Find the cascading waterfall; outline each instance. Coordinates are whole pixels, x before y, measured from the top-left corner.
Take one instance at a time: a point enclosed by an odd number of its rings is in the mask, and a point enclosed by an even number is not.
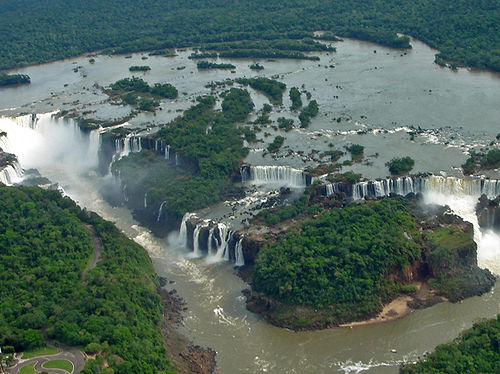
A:
[[[199,235],[200,231],[203,226],[204,225],[198,225],[194,228],[193,237],[193,255],[196,257],[200,257],[201,255],[201,253],[199,247]]]
[[[188,213],[190,212],[186,213],[185,213],[182,219],[178,237],[178,243],[182,246],[187,246],[187,221],[196,215],[193,213]]]
[[[0,139],[4,151],[14,154],[18,158],[18,163],[4,169],[1,173],[4,182],[14,183],[22,180],[22,168],[28,169],[51,168],[56,164],[69,171],[79,173],[85,173],[96,169],[98,165],[98,153],[100,142],[100,136],[99,129],[91,131],[90,134],[82,132],[77,123],[71,119],[59,118],[55,117],[56,112],[41,114],[30,114],[13,118],[5,117],[0,117],[0,133],[6,133]]]
[[[170,158],[170,145],[166,145],[164,149],[164,158],[167,160],[171,159]]]
[[[164,205],[166,202],[164,201],[160,204],[157,217],[156,222],[157,223],[159,222],[161,218],[162,212]],[[146,205],[146,202],[145,203]]]
[[[500,194],[500,180],[469,178],[445,177],[431,175],[432,176],[413,176],[394,178],[372,181],[365,181],[357,183],[352,186],[352,200],[358,200],[368,198],[376,198],[388,196],[391,194],[405,196],[410,193],[422,193],[433,192],[445,194],[453,194],[474,196],[478,197],[484,194],[489,198],[494,198]],[[331,195],[339,190],[340,183],[325,184],[327,196]]]
[[[16,159],[11,161],[0,170],[0,182],[6,185],[11,185],[21,181],[23,176],[23,171],[16,157]],[[4,133],[0,133],[0,152],[4,152],[10,154],[13,152],[12,147],[7,136],[7,133],[3,132]]]
[[[307,178],[303,171],[286,166],[249,166],[249,180],[255,184],[266,184],[271,185],[292,187],[296,188],[305,187],[307,184]]]
[[[475,208],[479,198],[483,194],[492,199],[500,195],[500,180],[490,179],[446,177],[430,175],[426,176],[404,177],[357,183],[352,186],[352,200],[358,200],[368,198],[375,198],[387,196],[394,194],[405,196],[410,193],[423,193],[425,203],[432,203],[444,206],[448,204],[452,212],[473,225],[474,229],[474,240],[478,247],[477,259],[480,267],[487,268],[495,274],[500,275],[500,235],[489,228],[483,232],[480,228]],[[326,184],[326,195],[331,195],[339,189],[340,183]]]
[[[208,237],[207,246],[207,251],[209,255],[211,255],[215,254],[215,251],[213,245],[214,238],[214,234],[216,226],[214,226],[210,228]]]
[[[244,237],[242,235],[235,246],[235,266],[244,266],[245,262],[244,261],[243,252],[242,247],[243,249],[243,245],[242,245]]]
[[[145,210],[147,207],[147,191],[144,196],[143,206]]]

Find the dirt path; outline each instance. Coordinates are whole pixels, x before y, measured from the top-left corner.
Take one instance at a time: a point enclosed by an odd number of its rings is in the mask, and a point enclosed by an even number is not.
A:
[[[101,258],[104,250],[103,244],[101,239],[95,232],[94,228],[89,225],[84,226],[86,227],[90,234],[92,238],[94,249],[94,256],[91,263],[88,267],[82,274],[83,279],[84,278],[90,270],[94,269]]]

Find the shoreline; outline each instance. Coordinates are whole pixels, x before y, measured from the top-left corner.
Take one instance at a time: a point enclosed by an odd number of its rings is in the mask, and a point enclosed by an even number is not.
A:
[[[177,327],[182,323],[183,317],[182,313],[187,309],[185,301],[180,297],[175,289],[169,291],[164,287],[167,283],[166,278],[160,277],[160,285],[157,290],[161,298],[163,310],[163,317],[158,326],[158,330],[162,336],[167,353],[167,356],[176,369],[176,373],[181,374],[211,374],[215,371],[216,365],[216,352],[212,349],[208,347],[201,347],[188,340],[186,336],[179,332]]]

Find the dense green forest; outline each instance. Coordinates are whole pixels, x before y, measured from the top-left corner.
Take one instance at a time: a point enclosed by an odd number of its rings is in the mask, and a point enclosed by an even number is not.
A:
[[[472,373],[493,374],[500,373],[500,314],[496,318],[489,320],[484,320],[477,323],[471,328],[462,332],[459,337],[450,343],[439,345],[434,352],[428,355],[422,360],[415,364],[404,365],[399,372],[402,374],[421,374],[419,373],[436,374],[444,373],[453,374]]]
[[[167,358],[162,339],[157,329],[163,310],[157,290],[158,281],[151,262],[145,250],[121,234],[113,224],[79,208],[68,198],[62,198],[58,191],[47,191],[36,187],[26,188],[0,187],[0,316],[0,346],[9,345],[20,351],[44,345],[42,328],[48,337],[82,349],[91,354],[98,352],[96,360],[88,360],[83,373],[174,373]],[[88,269],[94,254],[93,234],[102,240],[103,251],[101,259],[93,269]],[[109,369],[104,369],[104,360],[109,364]]]
[[[420,258],[419,235],[416,223],[402,199],[387,199],[382,201],[321,211],[317,217],[306,221],[297,229],[290,231],[259,252],[256,260],[252,283],[253,289],[280,301],[294,305],[305,305],[328,309],[333,317],[342,318],[359,318],[379,311],[382,303],[398,292],[398,285],[388,280],[388,275],[399,270]],[[409,240],[405,233],[415,239]]]
[[[33,0],[0,0],[0,45],[0,69],[59,59],[101,49],[116,53],[161,49],[194,45],[202,43],[253,40],[297,39],[310,36],[313,30],[327,30],[336,35],[367,40],[394,47],[408,47],[408,38],[396,36],[398,32],[416,37],[441,51],[440,58],[469,66],[500,70],[500,33],[498,27],[500,8],[497,1],[478,0],[470,1],[422,0],[417,2],[406,0],[370,0],[359,2],[344,0],[298,0],[286,2],[274,0],[259,0],[239,2],[224,0],[205,1],[199,0],[179,1],[146,0],[139,2],[128,0],[83,1],[47,0],[42,2]]]
[[[162,128],[155,134],[155,139],[170,147],[170,154],[173,159],[176,152],[181,161],[180,167],[176,167],[175,163],[166,161],[152,152],[146,150],[123,158],[113,165],[114,173],[120,172],[121,183],[127,186],[127,194],[141,202],[146,191],[149,216],[176,226],[184,213],[202,208],[219,200],[224,193],[231,189],[229,175],[237,170],[242,159],[248,152],[244,147],[241,132],[236,123],[245,119],[253,108],[253,103],[247,90],[233,88],[223,94],[222,113],[213,111],[215,100],[214,96],[198,97],[198,104],[185,111],[183,116]],[[161,217],[156,215],[161,204],[162,212]]]

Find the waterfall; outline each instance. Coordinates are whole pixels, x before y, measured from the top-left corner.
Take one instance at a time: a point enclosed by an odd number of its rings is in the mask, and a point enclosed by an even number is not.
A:
[[[325,185],[326,189],[326,196],[330,196],[334,194],[338,190],[337,186],[338,187],[336,183],[330,183]]]
[[[424,193],[424,201],[427,203],[432,203],[440,205],[448,205],[452,212],[473,225],[474,231],[474,240],[477,245],[477,255],[478,265],[482,268],[487,268],[493,273],[500,275],[500,235],[492,230],[481,231],[475,209],[477,203],[477,199],[482,191],[477,189],[477,185],[471,186],[457,181],[458,186],[450,181],[441,180],[442,184],[439,186],[440,179],[434,179],[431,184],[435,190],[430,189]],[[456,193],[449,193],[450,187]],[[471,192],[475,192],[474,196]]]
[[[10,155],[6,155],[8,158],[6,163],[2,170],[0,170],[0,182],[6,185],[11,185],[17,183],[21,181],[23,177],[23,171],[18,161],[16,156],[12,153],[13,150],[6,133],[4,132],[0,132],[0,154],[3,152]]]
[[[175,166],[178,166],[179,164],[179,159],[177,151],[175,154]]]
[[[22,169],[30,169],[51,168],[55,163],[73,173],[86,173],[97,168],[98,164],[98,153],[100,142],[100,135],[99,130],[94,130],[89,133],[83,132],[75,121],[71,119],[59,118],[54,116],[55,112],[41,114],[32,114],[15,117],[0,117],[0,138],[1,148],[6,152],[14,154],[18,158],[18,163],[12,163],[11,168],[7,167],[1,172],[3,181],[13,183],[19,181],[22,177]]]
[[[23,172],[18,163],[16,161],[13,165],[9,165],[5,166],[1,171],[0,169],[0,182],[6,185],[11,185],[15,183],[17,183],[21,181],[23,176]]]
[[[90,160],[93,165],[98,165],[99,160],[98,158],[99,150],[101,146],[102,142],[101,133],[102,129],[100,127],[97,129],[91,130],[89,134],[89,142],[88,153],[91,160]]]
[[[303,171],[286,166],[250,166],[249,179],[255,184],[265,184],[298,188],[307,186],[307,178]]]
[[[157,224],[160,220],[164,204],[167,202],[163,201],[160,205],[158,212],[157,219],[156,218],[156,222]]]
[[[202,227],[204,227],[204,226],[199,224],[194,228],[193,237],[193,253],[195,257],[199,257],[201,256],[201,252],[199,248],[199,234]]]
[[[182,246],[187,246],[187,221],[195,215],[194,213],[185,213],[182,219],[178,237],[178,243]]]
[[[393,194],[405,196],[411,193],[423,193],[432,192],[444,194],[471,196],[478,198],[484,193],[490,199],[500,195],[500,180],[493,180],[473,178],[463,178],[436,176],[432,175],[430,176],[412,176],[360,182],[352,185],[352,200],[358,200],[368,198],[378,198],[388,196]],[[327,197],[339,189],[340,183],[326,184],[326,191]]]
[[[143,206],[145,210],[147,207],[147,191],[144,196],[144,201]]]
[[[209,255],[211,255],[215,254],[215,251],[213,246],[214,234],[214,233],[216,226],[214,226],[210,228],[209,233],[207,244],[207,251]]]
[[[244,238],[242,235],[241,237],[238,241],[235,247],[235,266],[241,267],[239,266],[244,266],[245,262],[244,263],[243,250],[242,251],[243,246],[242,243]]]
[[[166,145],[164,149],[164,158],[167,160],[169,160],[170,156],[170,145]]]

